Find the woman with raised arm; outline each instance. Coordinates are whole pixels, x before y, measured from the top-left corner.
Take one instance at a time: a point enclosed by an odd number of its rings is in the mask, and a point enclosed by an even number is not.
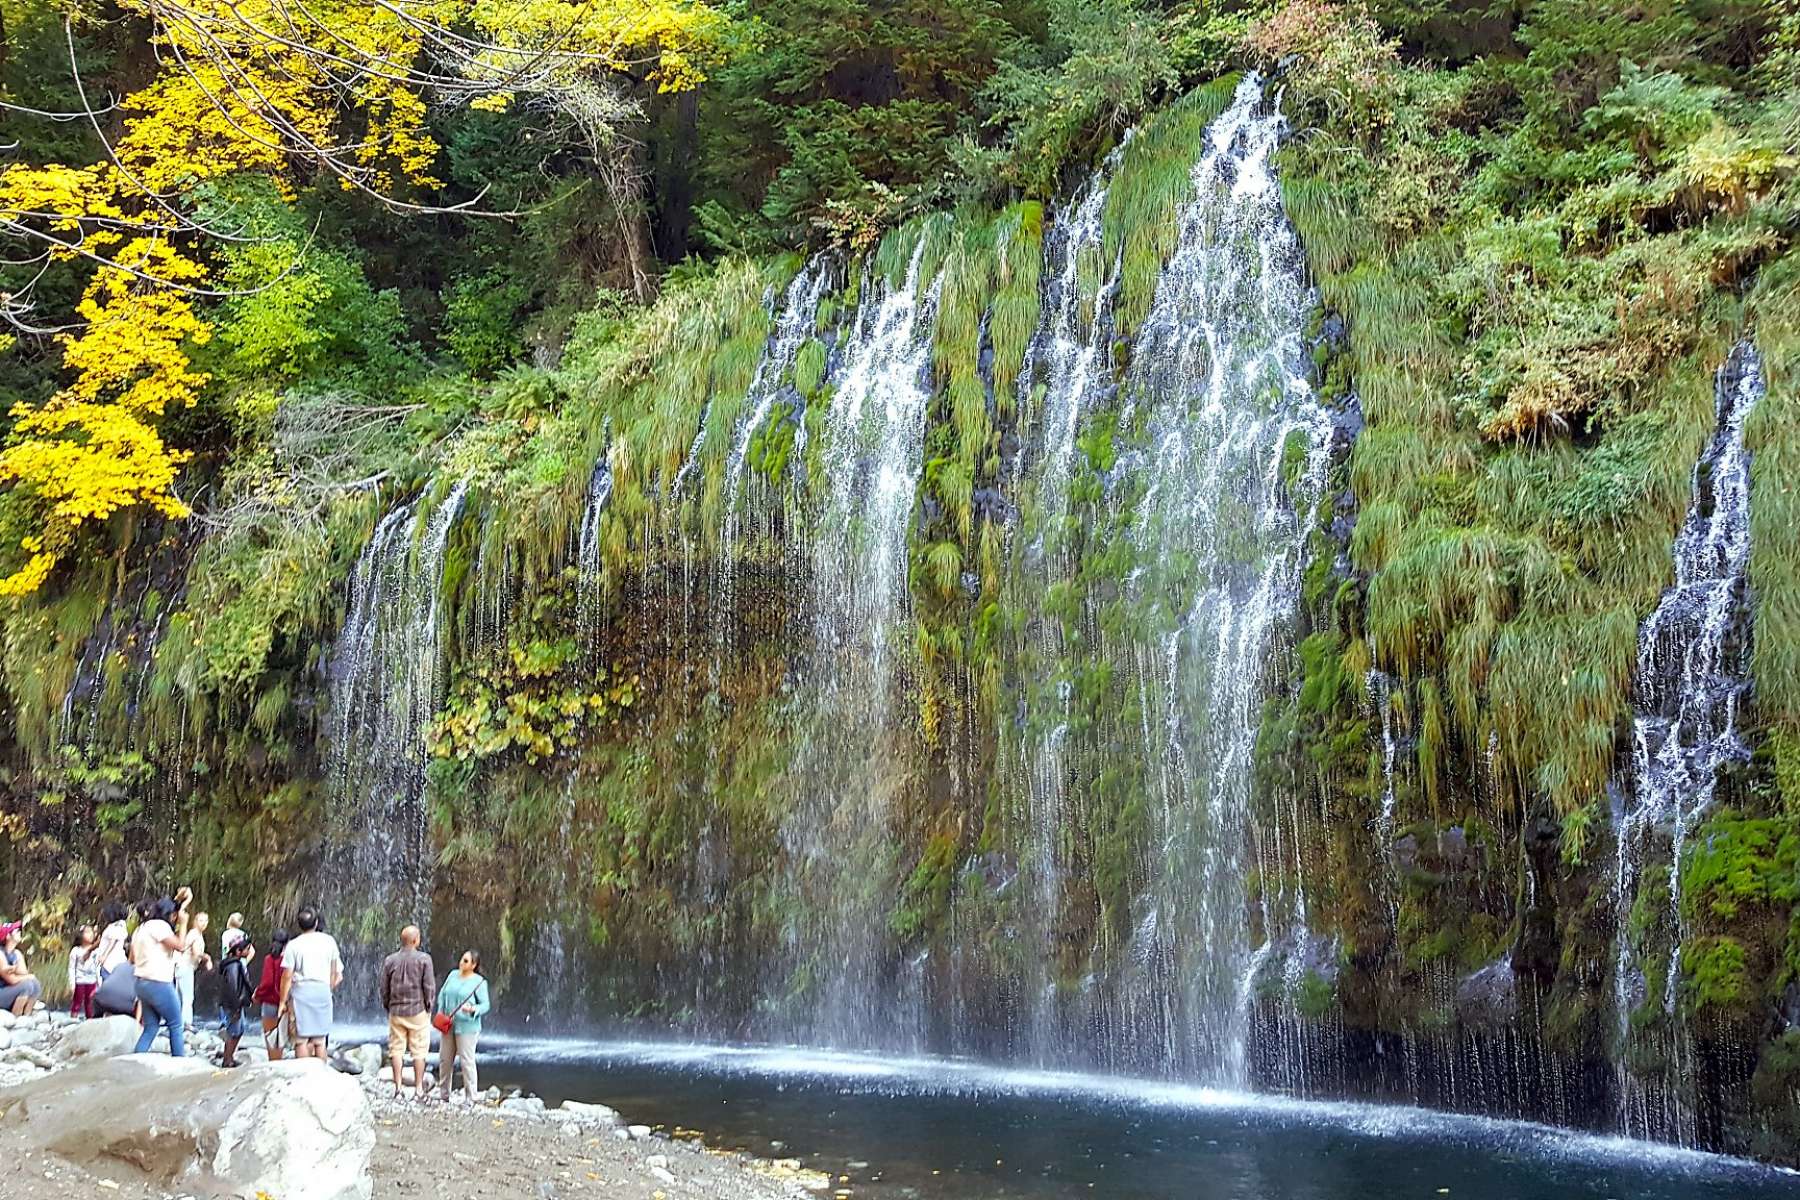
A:
[[[167,899],[145,900],[139,907],[140,923],[131,940],[131,957],[136,976],[135,991],[141,1010],[142,1031],[134,1052],[149,1052],[160,1028],[167,1030],[171,1057],[186,1056],[179,995],[174,984],[177,960],[182,951],[188,923],[187,905],[191,900],[191,889],[183,888],[177,892],[178,902]]]

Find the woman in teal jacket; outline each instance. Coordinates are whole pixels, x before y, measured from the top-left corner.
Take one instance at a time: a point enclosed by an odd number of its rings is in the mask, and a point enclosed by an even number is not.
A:
[[[459,1061],[462,1067],[466,1097],[472,1102],[478,1095],[476,1052],[482,1017],[490,1008],[487,980],[479,974],[480,954],[468,949],[460,958],[457,972],[446,979],[437,996],[435,1012],[451,1017],[451,1028],[441,1033],[439,1064],[439,1076],[445,1100],[449,1100],[452,1093],[452,1071]]]

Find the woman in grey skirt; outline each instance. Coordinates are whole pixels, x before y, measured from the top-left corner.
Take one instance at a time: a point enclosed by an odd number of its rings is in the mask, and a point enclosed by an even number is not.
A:
[[[295,1056],[325,1058],[333,1017],[332,991],[342,982],[342,961],[335,939],[319,929],[319,916],[312,908],[302,908],[297,915],[296,923],[301,933],[290,940],[282,956],[282,1008],[292,1014],[295,1027]]]

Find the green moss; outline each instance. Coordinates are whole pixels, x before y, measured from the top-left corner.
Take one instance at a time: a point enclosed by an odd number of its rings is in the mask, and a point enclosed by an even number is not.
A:
[[[793,383],[802,396],[809,401],[817,394],[824,378],[827,361],[825,345],[816,338],[811,338],[802,344],[796,355],[793,371]]]
[[[1681,964],[1684,997],[1689,1010],[1697,1014],[1713,1010],[1739,1010],[1753,999],[1754,990],[1748,966],[1749,957],[1744,944],[1730,937],[1702,937],[1690,941],[1684,948]]]
[[[1790,817],[1752,819],[1724,809],[1708,818],[1694,833],[1682,862],[1682,897],[1684,914],[1689,921],[1733,921],[1752,906],[1780,906],[1783,910],[1800,900],[1800,829]]]
[[[1314,971],[1308,970],[1301,979],[1295,999],[1296,1006],[1303,1017],[1315,1020],[1322,1019],[1330,1014],[1336,1006],[1337,1001],[1335,983]]]
[[[950,897],[955,877],[956,838],[948,834],[939,834],[930,838],[917,864],[905,880],[897,903],[889,919],[890,930],[903,942],[911,942],[935,932],[947,917]]]

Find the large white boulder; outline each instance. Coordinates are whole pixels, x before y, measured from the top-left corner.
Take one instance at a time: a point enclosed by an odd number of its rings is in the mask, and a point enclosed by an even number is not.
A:
[[[109,1016],[90,1020],[61,1031],[55,1049],[55,1056],[64,1061],[72,1061],[88,1058],[108,1058],[132,1053],[141,1033],[141,1025],[130,1016]]]
[[[48,1077],[0,1093],[0,1125],[12,1145],[53,1153],[81,1164],[103,1160],[132,1165],[157,1186],[187,1192],[248,1196],[261,1192],[287,1200],[368,1200],[371,1188],[368,1166],[375,1139],[371,1109],[356,1082],[314,1061],[286,1061],[222,1071],[198,1059],[136,1054],[104,1060],[94,1059]]]

